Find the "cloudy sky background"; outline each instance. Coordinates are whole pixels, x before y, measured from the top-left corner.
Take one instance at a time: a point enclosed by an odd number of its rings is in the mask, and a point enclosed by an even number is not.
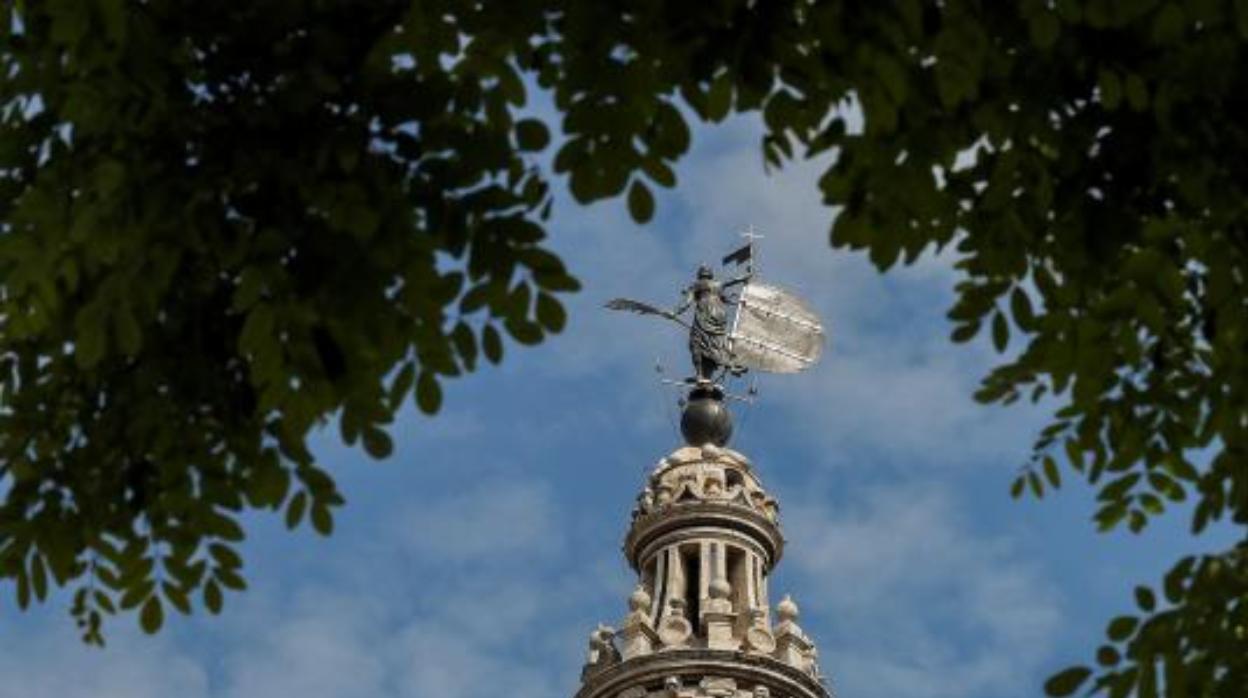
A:
[[[245,568],[252,590],[229,598],[222,616],[172,617],[158,637],[143,636],[132,617],[109,624],[105,651],[81,646],[63,595],[22,615],[13,610],[11,589],[0,600],[0,698],[487,697],[548,698],[574,694],[590,628],[621,619],[634,578],[619,552],[634,497],[655,461],[679,445],[674,393],[656,381],[656,360],[674,376],[685,376],[684,338],[676,326],[601,310],[604,300],[623,295],[669,305],[699,262],[716,260],[739,244],[738,230],[753,222],[766,236],[759,249],[764,277],[805,294],[832,330],[824,362],[807,375],[763,377],[759,403],[738,411],[734,446],[751,456],[780,505],[789,548],[771,585],[774,595],[792,591],[840,698],[1007,698],[1040,695],[1044,677],[1091,654],[1109,617],[1130,608],[1130,584],[1154,581],[1179,554],[1216,545],[1189,539],[1181,512],[1141,535],[1093,533],[1091,495],[1077,483],[1042,503],[1010,501],[1007,488],[1045,416],[1044,407],[982,408],[969,395],[995,357],[986,343],[952,346],[944,313],[953,300],[950,253],[880,276],[862,256],[832,251],[826,242],[832,211],[821,205],[815,183],[823,164],[798,164],[769,175],[762,168],[757,121],[739,118],[715,129],[695,131],[694,148],[678,169],[679,189],[658,195],[659,217],[645,228],[631,224],[620,200],[585,208],[560,200],[552,224],[554,242],[585,287],[571,302],[568,330],[534,350],[508,345],[504,363],[448,385],[443,413],[430,420],[409,409],[394,426],[394,457],[379,464],[337,442],[335,429],[317,440],[317,453],[338,479],[348,501],[331,539],[286,531],[277,516],[252,516]]]

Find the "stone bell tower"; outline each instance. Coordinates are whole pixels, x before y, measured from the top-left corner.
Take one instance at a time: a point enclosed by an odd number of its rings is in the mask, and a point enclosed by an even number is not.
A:
[[[589,653],[575,698],[831,698],[818,666],[816,646],[798,624],[798,606],[787,596],[773,605],[767,579],[781,558],[784,542],[779,526],[777,501],[765,491],[755,466],[743,455],[726,447],[732,428],[720,387],[703,385],[692,391],[681,421],[686,444],[659,461],[642,488],[623,547],[627,560],[638,576],[638,584],[628,599],[628,611],[617,629],[601,625],[591,635]]]

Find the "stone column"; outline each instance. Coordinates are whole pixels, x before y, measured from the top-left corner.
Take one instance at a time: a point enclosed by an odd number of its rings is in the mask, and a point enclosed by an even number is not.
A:
[[[711,577],[707,585],[708,595],[702,614],[702,621],[707,641],[707,647],[711,649],[736,649],[737,645],[733,632],[733,627],[736,619],[731,600],[732,587],[726,576],[725,550],[723,542],[712,542],[704,545],[704,550],[710,553],[710,558],[703,567],[709,569]]]

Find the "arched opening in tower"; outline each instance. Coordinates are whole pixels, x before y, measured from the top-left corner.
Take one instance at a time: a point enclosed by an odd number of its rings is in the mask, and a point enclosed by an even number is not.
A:
[[[694,628],[697,628],[700,617],[700,598],[702,586],[701,573],[701,562],[699,558],[699,549],[697,545],[684,548],[681,552],[681,562],[686,582],[684,591],[685,607],[688,613],[687,617]]]

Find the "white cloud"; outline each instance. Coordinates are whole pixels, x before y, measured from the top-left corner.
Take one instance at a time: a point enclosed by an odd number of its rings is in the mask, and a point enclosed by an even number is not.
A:
[[[456,634],[454,627],[417,627],[405,632],[398,649],[407,659],[406,668],[397,675],[403,686],[395,695],[416,698],[435,696],[442,698],[472,698],[500,693],[519,698],[544,698],[570,694],[576,687],[569,683],[562,684],[543,666],[517,659],[514,646],[493,654],[483,653],[478,646],[464,640]],[[532,633],[541,632],[540,626],[530,624],[526,629]]]
[[[381,696],[390,670],[384,652],[379,652],[389,638],[371,623],[362,623],[357,614],[363,613],[359,600],[338,596],[321,599],[328,607],[303,609],[297,614],[280,618],[270,618],[265,627],[245,638],[231,638],[234,648],[225,664],[224,696],[299,696],[303,698],[334,698],[353,695]]]
[[[68,619],[56,609],[40,609],[50,622],[40,631],[15,634],[10,624],[0,643],[0,698],[169,698],[198,698],[208,695],[208,674],[201,665],[176,650],[169,641],[143,638],[135,630],[118,628],[111,634],[109,647],[104,650],[84,647]]]
[[[492,479],[471,491],[454,494],[441,494],[435,498],[417,497],[413,501],[421,502],[402,514],[398,524],[407,551],[431,563],[451,563],[505,561],[513,564],[518,558],[555,552],[562,544],[562,532],[553,519],[557,506],[546,487],[521,479]]]
[[[503,685],[510,696],[540,698],[574,691],[575,667],[587,628],[570,628],[567,600],[584,600],[586,578],[598,581],[605,568],[601,555],[562,561],[551,556],[564,548],[547,489],[535,484],[508,484],[438,498],[433,507],[401,516],[383,512],[377,538],[326,561],[314,579],[293,578],[287,586],[269,581],[232,600],[222,617],[170,618],[171,626],[158,637],[144,637],[124,619],[106,627],[110,646],[102,651],[82,646],[64,616],[52,618],[32,635],[0,637],[0,698],[251,698],[258,696],[299,696],[303,698],[405,698],[482,696]]]
[[[1036,672],[1055,638],[1060,620],[1057,596],[1033,566],[1018,557],[1008,539],[975,532],[958,513],[958,501],[939,484],[913,484],[861,491],[846,511],[834,513],[809,501],[788,502],[785,525],[793,543],[787,564],[806,594],[807,617],[822,620],[831,628],[854,628],[854,632],[822,640],[825,670],[833,675],[844,695],[863,697],[903,695],[912,698],[934,698],[1014,694],[1020,681]]]
[[[791,163],[783,170],[764,177],[757,144],[758,128],[743,118],[718,137],[725,145],[712,156],[695,159],[682,172],[682,196],[697,204],[687,245],[710,255],[740,243],[735,233],[748,223],[756,223],[766,236],[759,244],[761,272],[766,278],[803,296],[815,307],[829,330],[830,343],[820,365],[799,377],[768,377],[762,380],[763,408],[785,410],[805,424],[817,445],[855,453],[857,463],[887,461],[941,465],[955,463],[977,464],[1019,460],[1027,454],[1036,414],[1020,405],[1007,411],[982,407],[971,399],[980,377],[998,360],[983,343],[955,347],[948,338],[951,327],[943,314],[954,298],[954,253],[926,254],[912,266],[897,266],[884,277],[874,268],[864,254],[831,249],[827,238],[835,213],[823,203],[815,182],[831,161],[827,158]]]

